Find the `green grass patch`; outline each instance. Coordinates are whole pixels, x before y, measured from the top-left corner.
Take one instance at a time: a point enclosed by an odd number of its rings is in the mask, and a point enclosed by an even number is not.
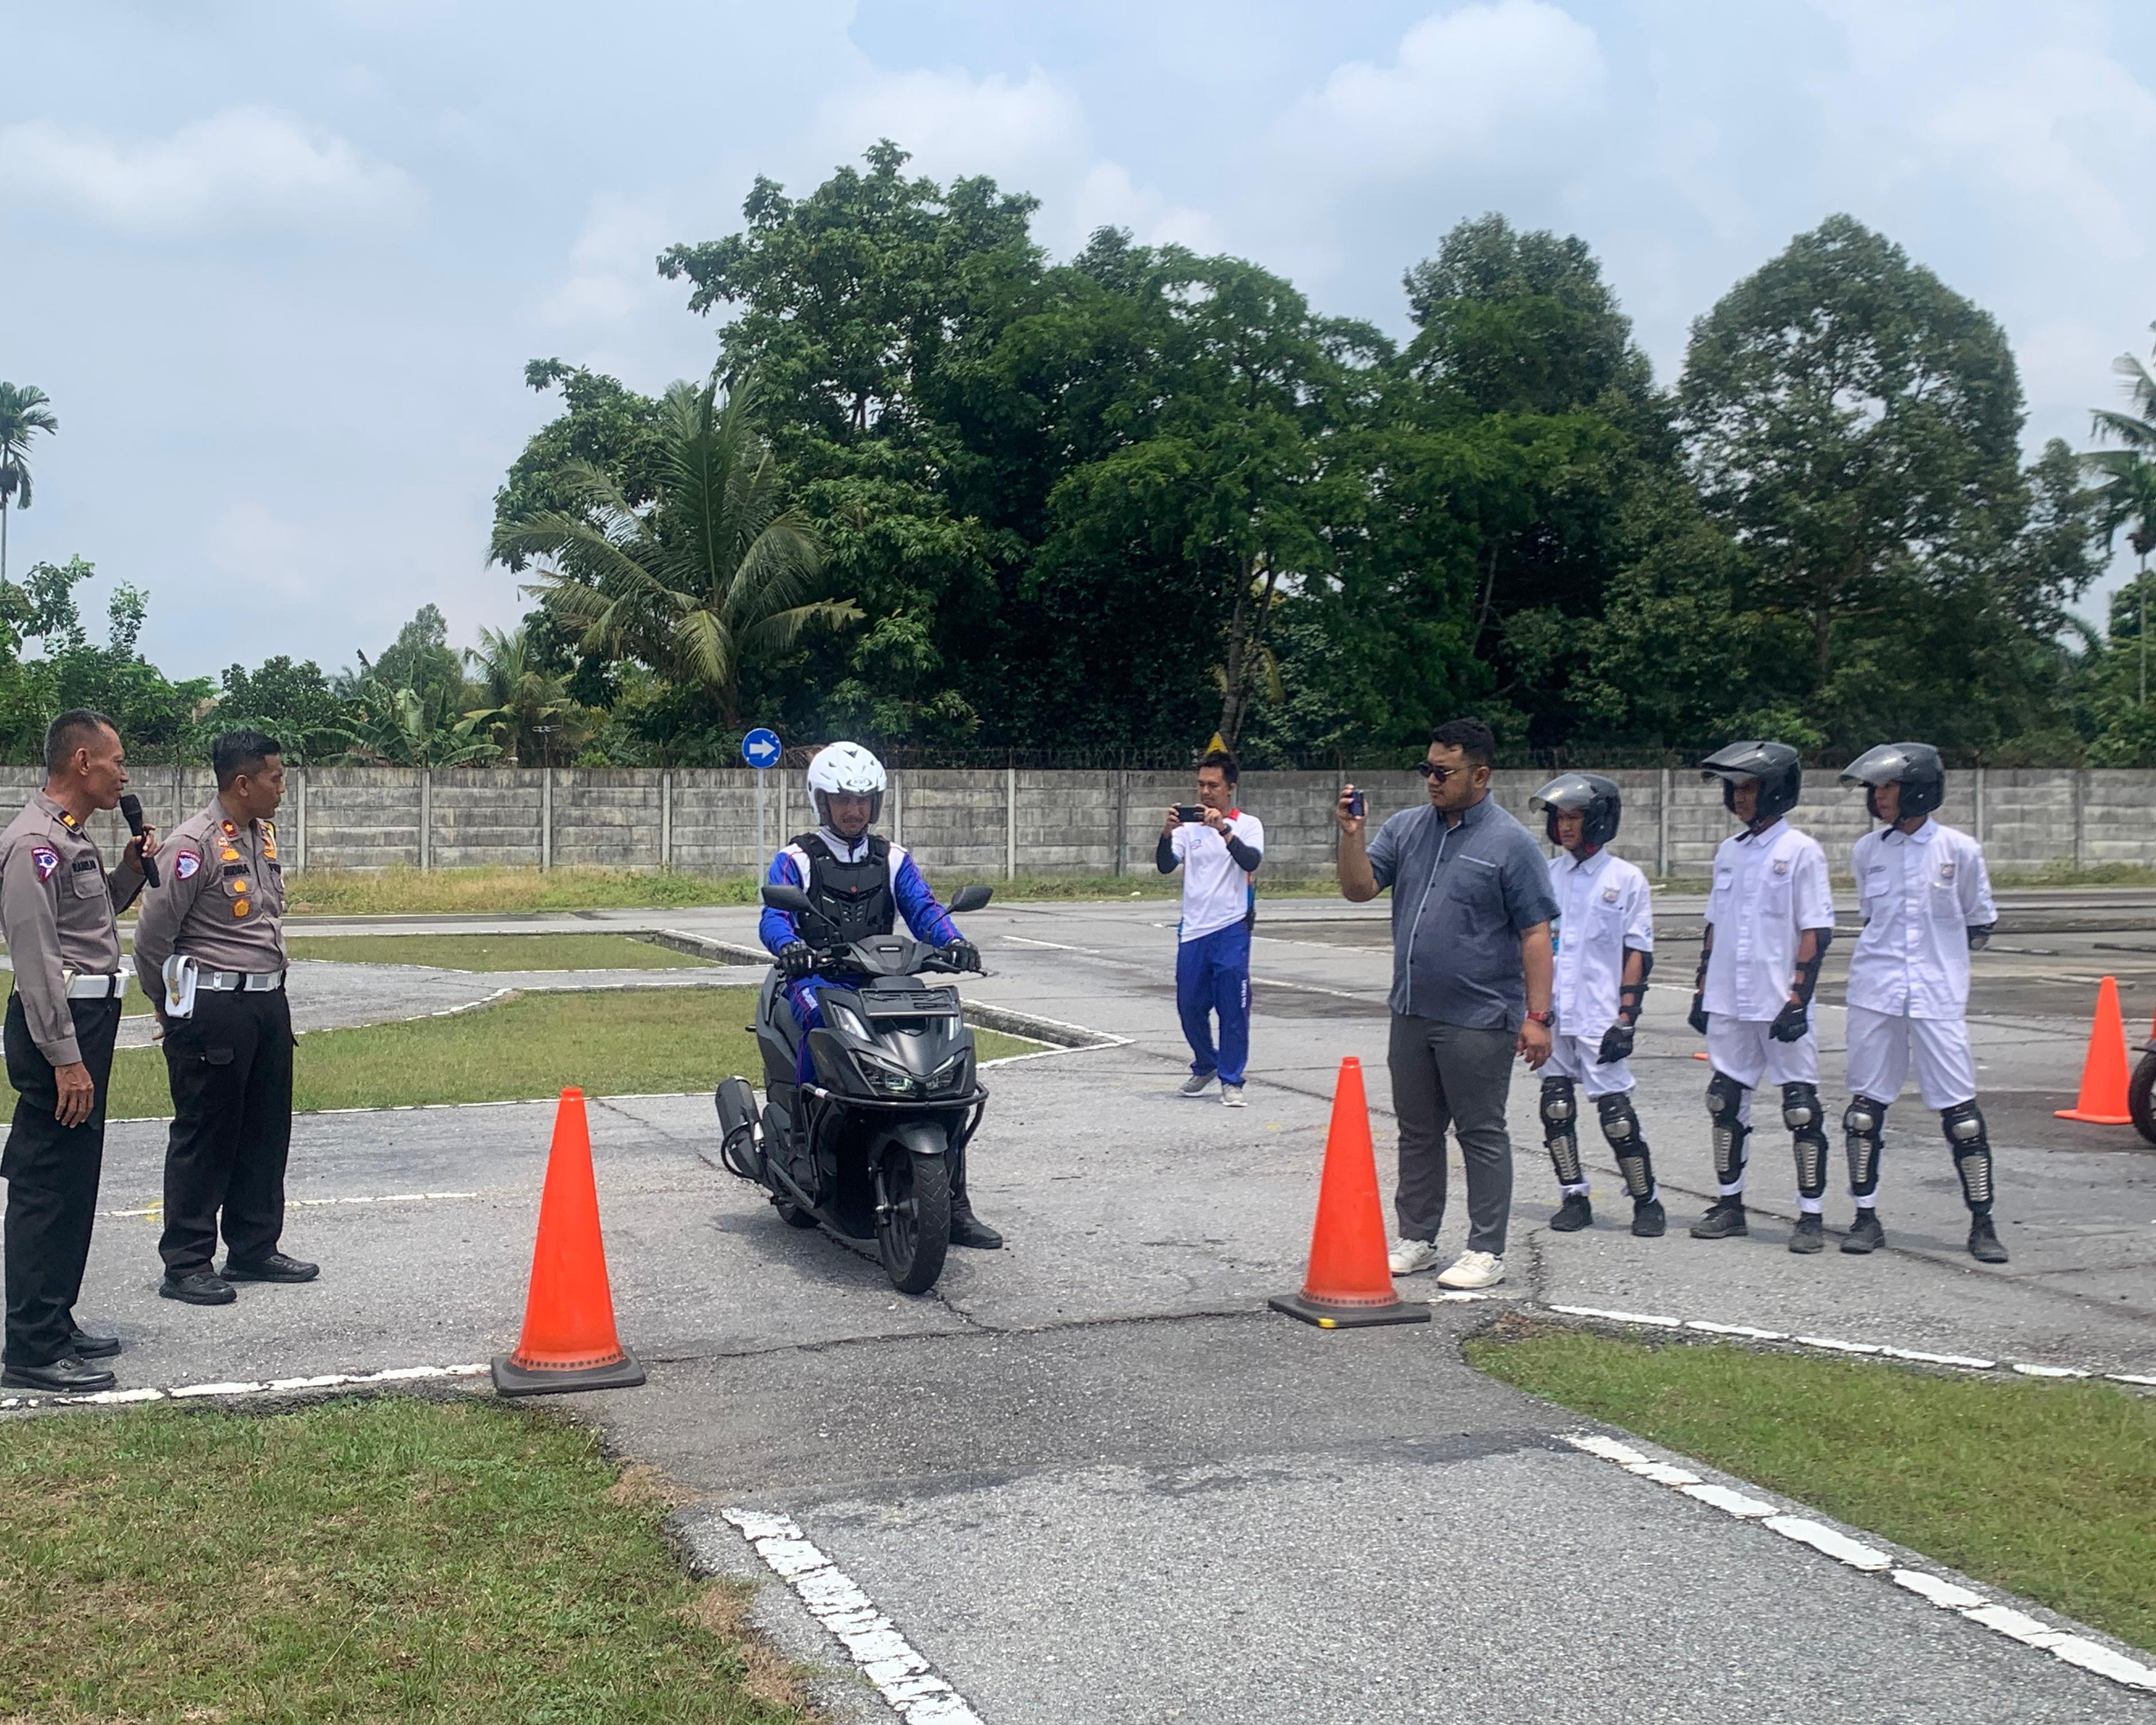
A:
[[[2142,1648],[2156,1650],[2156,1399],[2090,1383],[2012,1383],[1938,1376],[1875,1363],[1760,1353],[1723,1344],[1653,1344],[1574,1331],[1544,1330],[1515,1339],[1498,1333],[1466,1344],[1470,1363],[1504,1381],[1628,1430],[2088,1623]]]
[[[477,1102],[546,1098],[573,1084],[591,1096],[707,1091],[727,1074],[742,1073],[761,1083],[761,1063],[751,1031],[755,989],[696,988],[521,996],[490,1008],[446,1017],[306,1034],[295,1052],[295,1106],[299,1110]],[[107,1110],[110,1118],[163,1117],[172,1113],[165,1058],[160,1049],[121,1050],[116,1058]],[[1030,1051],[1042,1045],[978,1028],[975,1043],[981,1060]]]
[[[660,969],[710,967],[710,961],[626,935],[601,934],[429,935],[357,935],[296,937],[286,942],[290,957],[359,963],[425,965],[480,973],[588,969]]]
[[[595,909],[645,909],[757,904],[762,882],[762,873],[711,875],[669,870],[651,872],[588,868],[536,869],[484,867],[423,871],[401,866],[377,872],[316,870],[288,877],[288,916],[418,915],[455,912],[508,914]],[[1148,857],[1125,875],[1025,875],[1007,880],[993,871],[978,876],[938,871],[936,884],[946,899],[959,886],[976,880],[993,888],[998,901],[1171,899],[1180,896],[1181,878],[1159,875]],[[1265,876],[1260,885],[1260,896],[1337,896],[1337,888],[1328,878],[1301,881]]]
[[[743,1635],[739,1587],[690,1580],[668,1554],[660,1529],[666,1498],[645,1474],[620,1475],[586,1430],[486,1401],[342,1400],[275,1416],[168,1408],[11,1423],[0,1461],[0,1717],[71,1725],[106,1721],[425,1722],[425,1725],[603,1721],[619,1725],[776,1725],[804,1717],[791,1667]]]

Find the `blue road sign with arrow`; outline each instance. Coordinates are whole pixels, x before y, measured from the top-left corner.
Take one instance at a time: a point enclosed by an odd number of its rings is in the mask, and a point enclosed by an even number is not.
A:
[[[781,742],[776,733],[767,728],[760,727],[749,731],[742,741],[742,752],[743,757],[751,767],[761,770],[771,768],[778,763],[782,751]]]

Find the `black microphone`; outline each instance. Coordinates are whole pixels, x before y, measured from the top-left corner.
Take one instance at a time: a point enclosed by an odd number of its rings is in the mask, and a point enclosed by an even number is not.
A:
[[[120,798],[120,809],[133,835],[139,839],[143,835],[145,825],[140,798],[131,793],[123,793]],[[141,863],[145,880],[149,886],[154,888],[161,885],[158,867],[154,856],[143,855]]]

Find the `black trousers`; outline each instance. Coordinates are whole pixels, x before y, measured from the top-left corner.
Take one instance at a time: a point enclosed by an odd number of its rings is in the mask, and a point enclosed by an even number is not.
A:
[[[294,1045],[287,998],[282,990],[254,993],[198,989],[191,1018],[171,1019],[164,1041],[175,1117],[170,1132],[164,1181],[165,1224],[159,1250],[169,1272],[184,1273],[208,1266],[213,1259],[221,1221],[228,1259],[248,1265],[276,1250],[283,1228],[285,1176],[290,1133]]]
[[[30,1037],[20,997],[10,994],[3,1038],[8,1073],[18,1096],[0,1166],[8,1186],[4,1224],[5,1335],[0,1354],[8,1366],[44,1366],[68,1354],[91,1236],[100,1174],[108,1086],[121,1011],[118,999],[69,1001],[80,1050],[97,1090],[92,1111],[82,1125],[65,1128],[54,1118],[59,1089],[54,1069]]]

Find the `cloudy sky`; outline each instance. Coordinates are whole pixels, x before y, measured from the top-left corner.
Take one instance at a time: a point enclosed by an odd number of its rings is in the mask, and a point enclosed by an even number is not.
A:
[[[567,7],[549,0],[0,1],[0,377],[44,388],[63,424],[35,454],[36,506],[12,525],[12,565],[79,553],[151,593],[146,650],[176,675],[290,651],[335,667],[379,648],[424,600],[441,603],[457,642],[521,610],[510,580],[483,562],[492,489],[549,404],[521,386],[526,359],[558,354],[651,389],[709,366],[714,333],[651,268],[664,244],[727,233],[757,172],[800,190],[887,135],[936,176],[986,172],[1041,198],[1040,238],[1060,254],[1101,223],[1251,257],[1291,275],[1320,307],[1404,328],[1399,275],[1457,220],[1491,208],[1591,241],[1665,380],[1678,367],[1689,321],[1799,231],[1840,209],[1880,228],[2001,319],[2020,353],[2031,440],[2085,438],[2088,406],[2112,401],[2112,357],[2151,341],[2150,192],[2156,173],[2156,7],[2131,0],[804,0]]]

